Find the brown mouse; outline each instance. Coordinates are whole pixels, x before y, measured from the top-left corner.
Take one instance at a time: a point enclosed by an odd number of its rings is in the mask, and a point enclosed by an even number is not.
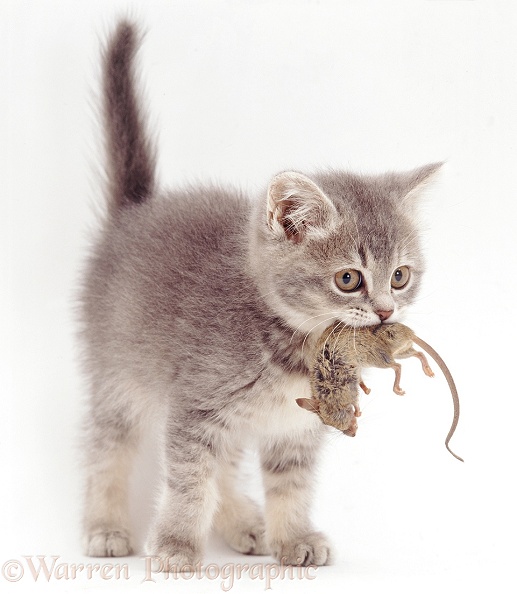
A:
[[[346,327],[339,322],[325,330],[318,343],[317,352],[311,374],[312,398],[297,398],[298,405],[305,409],[318,414],[324,423],[336,427],[349,436],[355,436],[357,428],[356,418],[361,414],[358,401],[358,386],[368,394],[370,390],[362,382],[360,372],[363,367],[393,368],[395,372],[394,392],[402,396],[404,392],[400,387],[401,365],[394,360],[415,356],[420,359],[424,373],[430,377],[435,376],[424,354],[415,350],[412,343],[417,344],[434,359],[444,374],[451,391],[454,407],[453,421],[445,442],[446,447],[451,454],[459,460],[464,461],[452,451],[448,444],[454,433],[459,419],[459,398],[452,375],[443,360],[433,348],[421,339],[408,327],[400,323],[386,324],[357,328]]]

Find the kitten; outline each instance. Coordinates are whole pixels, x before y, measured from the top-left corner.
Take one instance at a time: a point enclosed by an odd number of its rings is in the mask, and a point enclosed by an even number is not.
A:
[[[91,392],[85,436],[87,482],[84,524],[87,555],[120,557],[132,553],[127,500],[127,480],[142,431],[148,429],[161,434],[163,478],[162,492],[145,551],[162,559],[164,569],[199,563],[209,531],[213,525],[237,552],[272,555],[288,564],[329,564],[331,557],[328,539],[314,528],[309,518],[315,467],[326,426],[298,406],[295,399],[310,396],[308,366],[321,333],[337,320],[354,327],[397,321],[416,296],[424,267],[414,220],[418,194],[440,166],[436,163],[406,173],[364,177],[334,170],[309,176],[289,170],[273,177],[264,193],[252,199],[233,189],[212,186],[188,187],[168,192],[157,191],[154,178],[155,158],[134,85],[132,63],[140,39],[132,24],[120,22],[104,52],[104,96],[109,210],[89,259],[81,296],[81,336],[84,347],[84,365]],[[237,468],[243,451],[250,443],[259,447],[266,499],[264,515],[254,502],[239,492]]]

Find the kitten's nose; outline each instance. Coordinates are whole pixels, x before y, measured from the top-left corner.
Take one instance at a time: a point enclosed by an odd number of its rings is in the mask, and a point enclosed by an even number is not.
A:
[[[380,310],[375,312],[379,317],[381,322],[385,321],[386,320],[392,315],[394,310]]]

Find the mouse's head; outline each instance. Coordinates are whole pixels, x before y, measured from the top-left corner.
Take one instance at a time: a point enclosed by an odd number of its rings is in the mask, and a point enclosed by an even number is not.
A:
[[[351,404],[343,408],[335,406],[330,406],[313,398],[298,398],[295,402],[302,408],[318,415],[324,424],[331,426],[341,431],[348,436],[355,437],[357,430],[357,412],[355,407]]]

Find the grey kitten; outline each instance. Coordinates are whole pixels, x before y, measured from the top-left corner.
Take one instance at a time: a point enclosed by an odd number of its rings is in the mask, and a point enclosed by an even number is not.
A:
[[[274,176],[264,194],[251,198],[233,189],[208,186],[157,192],[154,179],[155,159],[134,85],[132,63],[140,39],[132,25],[121,21],[104,52],[104,97],[108,174],[108,214],[89,259],[81,297],[84,366],[90,385],[89,413],[86,424],[87,483],[84,520],[86,554],[93,556],[123,556],[132,553],[127,500],[127,478],[144,428],[161,434],[163,479],[162,492],[146,546],[147,553],[161,558],[163,570],[200,562],[209,531],[213,525],[237,552],[253,554],[272,554],[287,564],[329,564],[331,556],[327,537],[314,529],[309,517],[316,461],[326,428],[317,417],[297,407],[296,398],[310,397],[308,368],[320,333],[337,320],[354,327],[396,321],[415,298],[422,276],[423,265],[414,213],[418,194],[440,165],[435,163],[406,173],[366,177],[334,170],[309,176],[291,170]],[[244,448],[251,444],[259,447],[266,501],[264,517],[258,505],[238,491],[238,464]]]

